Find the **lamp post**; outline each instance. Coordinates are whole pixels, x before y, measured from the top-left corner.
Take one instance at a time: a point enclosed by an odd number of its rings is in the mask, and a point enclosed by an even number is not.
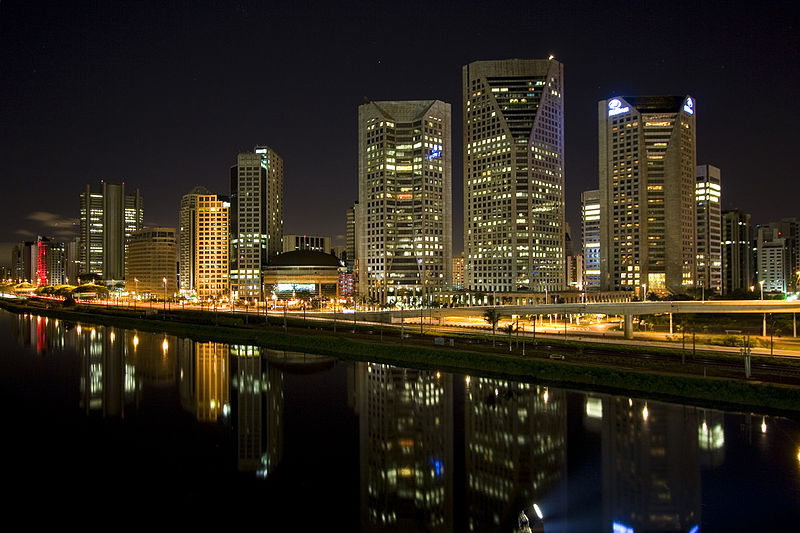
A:
[[[166,310],[167,292],[167,281],[166,277],[163,277],[162,280],[164,287],[164,310]]]
[[[134,278],[135,284],[134,303],[134,309],[136,309],[136,298],[138,298],[138,278]]]
[[[762,332],[762,336],[766,337],[766,313],[763,313],[763,321]],[[762,302],[764,300],[763,289],[764,284],[764,280],[760,280],[759,282],[760,286],[761,300]]]

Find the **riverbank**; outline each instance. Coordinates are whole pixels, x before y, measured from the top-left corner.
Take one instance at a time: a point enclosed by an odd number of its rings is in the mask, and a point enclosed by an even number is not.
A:
[[[661,348],[650,350],[639,347],[610,347],[617,353],[612,355],[591,353],[596,347],[589,342],[542,340],[535,346],[523,339],[524,357],[520,352],[519,339],[510,338],[508,343],[498,334],[499,347],[486,335],[411,334],[410,327],[402,339],[395,329],[339,321],[335,324],[286,319],[272,316],[268,325],[263,316],[191,311],[154,312],[142,309],[85,307],[63,308],[56,304],[38,304],[0,300],[0,306],[12,312],[37,314],[72,321],[171,334],[196,340],[260,345],[275,349],[334,356],[342,359],[374,362],[468,374],[538,381],[562,387],[571,387],[634,396],[641,394],[652,398],[729,409],[761,411],[800,417],[800,387],[739,378],[723,375],[708,375],[708,363],[699,361],[696,354],[676,371],[668,357],[686,357],[677,350]],[[649,360],[638,356],[645,352],[667,358]],[[711,355],[699,352],[704,358]]]

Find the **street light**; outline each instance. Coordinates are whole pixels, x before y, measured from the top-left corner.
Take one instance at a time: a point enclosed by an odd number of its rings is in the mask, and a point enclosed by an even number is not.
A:
[[[765,314],[764,312],[763,317],[762,336],[766,337],[766,312]],[[761,293],[761,301],[763,301],[764,300],[763,293],[764,280],[759,281]]]
[[[167,281],[166,277],[163,277],[162,280],[164,287],[164,310],[166,310],[167,292]]]
[[[139,280],[136,278],[134,278],[135,284],[134,304],[134,309],[136,309],[136,300],[138,297],[138,284]]]
[[[763,289],[764,284],[764,280],[760,280],[759,282],[760,286],[761,296],[761,300],[765,299],[764,298]]]

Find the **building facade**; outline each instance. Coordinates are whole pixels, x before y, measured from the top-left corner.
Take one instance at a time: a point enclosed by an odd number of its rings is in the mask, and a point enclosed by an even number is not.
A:
[[[556,291],[564,288],[564,123],[563,66],[553,59],[543,60],[510,59],[499,61],[477,61],[463,67],[464,237],[466,289],[476,291]]]
[[[582,192],[581,197],[582,248],[584,260],[583,281],[585,290],[600,290],[600,195],[599,190],[590,190]]]
[[[127,250],[127,242],[133,232],[141,229],[143,224],[143,215],[142,198],[137,188],[132,194],[126,194],[125,184],[113,184],[103,181],[98,192],[92,190],[88,183],[80,197],[80,273],[94,273],[99,275],[105,280],[122,280],[125,276],[125,261]]]
[[[296,235],[283,235],[283,244],[282,253],[298,250],[305,250],[321,252],[331,254],[331,238],[324,236]]]
[[[177,245],[175,228],[167,227],[153,227],[133,232],[129,240],[126,264],[125,281],[125,287],[127,291],[162,300],[171,298],[177,294]]]
[[[447,289],[451,280],[452,236],[451,106],[443,101],[372,101],[359,107],[359,205],[356,227],[356,241],[358,245],[358,289],[360,294],[382,304],[402,302],[406,305],[418,304],[427,300],[431,294]]]
[[[722,236],[721,205],[721,176],[720,169],[711,165],[697,165],[695,190],[697,222],[697,269],[698,285],[708,290],[712,290],[719,294],[722,294],[722,252],[721,248]]]
[[[790,291],[795,277],[792,267],[792,242],[779,229],[770,225],[758,227],[756,235],[756,265],[757,281],[763,285],[763,292],[772,292],[785,293]],[[761,286],[756,288],[760,290]]]
[[[231,291],[233,299],[263,300],[262,273],[270,257],[281,253],[283,228],[283,161],[273,150],[265,146],[256,146],[253,152],[238,154],[237,165],[231,166],[230,177],[231,204],[230,217],[231,241],[230,274]]]
[[[660,294],[684,292],[696,284],[696,218],[695,195],[696,169],[695,130],[696,104],[692,96],[657,96],[653,97],[617,97],[600,101],[598,107],[600,216],[601,241],[600,248],[601,286],[602,290],[630,290],[638,293],[653,292]]]
[[[459,290],[464,288],[465,281],[464,274],[464,265],[465,263],[463,251],[458,257],[453,257],[452,262],[452,286],[453,290]]]
[[[722,226],[723,230],[721,251],[722,263],[722,288],[723,294],[727,295],[739,290],[749,291],[755,285],[751,245],[751,237],[752,231],[751,216],[739,210],[729,210],[722,213]]]
[[[358,247],[357,236],[358,238],[357,225],[359,206],[357,200],[352,207],[347,208],[346,213],[346,248],[344,260],[346,268],[348,272],[357,272],[356,260],[357,260]]]
[[[67,282],[66,269],[67,263],[65,242],[58,242],[53,238],[38,236],[36,241],[26,241],[16,244],[12,250],[12,262],[11,267],[13,279],[17,281],[25,281],[38,286],[59,285]]]
[[[784,260],[783,275],[785,286],[784,292],[797,292],[798,288],[798,278],[800,278],[800,259],[797,254],[800,254],[800,225],[796,218],[784,218],[777,222],[774,222],[758,227],[757,232],[757,267],[760,273],[761,260],[758,256],[759,253],[760,231],[762,227],[769,231],[764,233],[766,240],[774,240],[778,238],[783,239],[784,253],[785,259]],[[759,280],[764,279],[759,276]]]
[[[229,277],[229,220],[230,202],[213,194],[200,194],[196,196],[195,213],[195,219],[191,224],[195,228],[192,241],[195,250],[192,260],[195,269],[190,274],[194,282],[194,289],[199,300],[217,300],[226,299],[230,296]]]
[[[206,188],[198,185],[181,198],[179,221],[179,283],[180,293],[186,295],[193,294],[196,288],[194,276],[196,268],[195,260],[196,252],[196,245],[195,238],[197,231],[196,225],[197,219],[197,199],[199,195],[208,195],[212,193]]]

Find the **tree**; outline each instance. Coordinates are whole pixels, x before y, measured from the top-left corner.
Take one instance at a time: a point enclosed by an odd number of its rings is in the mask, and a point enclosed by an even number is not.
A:
[[[496,308],[489,308],[484,311],[483,317],[486,322],[492,325],[492,334],[493,346],[495,346],[495,334],[496,328],[500,318],[500,315]]]

